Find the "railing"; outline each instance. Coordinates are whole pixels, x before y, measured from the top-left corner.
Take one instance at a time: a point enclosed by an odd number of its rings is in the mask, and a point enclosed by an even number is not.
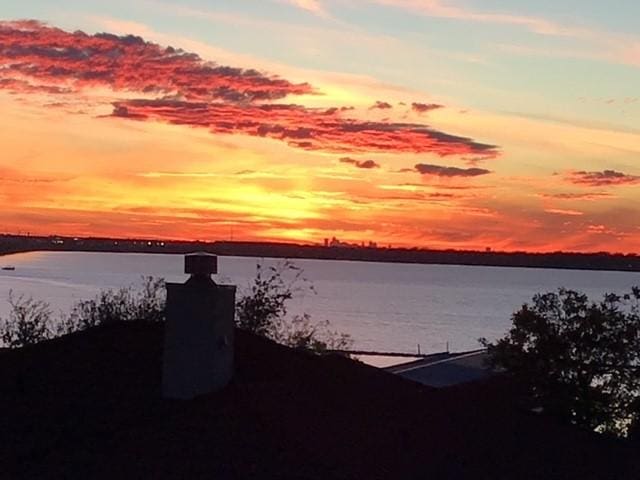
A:
[[[426,358],[430,357],[434,355],[439,355],[449,353],[446,352],[426,354],[413,352],[391,352],[377,351],[355,350],[327,350],[326,353],[329,354],[356,355],[363,355],[380,356],[395,357],[418,358]]]

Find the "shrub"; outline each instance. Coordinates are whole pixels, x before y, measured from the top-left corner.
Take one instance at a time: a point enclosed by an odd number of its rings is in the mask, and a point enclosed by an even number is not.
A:
[[[135,320],[153,322],[163,321],[166,298],[164,279],[158,279],[151,277],[143,277],[142,288],[127,287],[114,290],[103,290],[93,299],[81,301],[74,305],[68,317],[63,320],[60,333],[69,333],[99,325],[123,321],[131,321]]]
[[[51,325],[51,311],[49,305],[45,302],[21,295],[16,298],[10,290],[8,301],[11,307],[8,319],[0,319],[0,337],[5,345],[11,348],[17,348],[38,343],[53,336]]]
[[[330,321],[326,320],[318,322],[312,322],[310,315],[306,314],[294,316],[291,320],[283,319],[278,320],[274,329],[273,339],[279,343],[293,348],[307,350],[319,353],[325,352],[331,350],[347,350],[352,347],[353,341],[350,335],[330,330]]]

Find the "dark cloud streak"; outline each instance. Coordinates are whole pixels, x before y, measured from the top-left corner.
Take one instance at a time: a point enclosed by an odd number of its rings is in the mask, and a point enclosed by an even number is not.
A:
[[[571,172],[565,177],[569,182],[578,185],[582,185],[594,187],[600,187],[626,185],[640,183],[640,176],[628,174],[613,170],[605,170],[601,171],[579,171]]]
[[[541,197],[544,198],[560,200],[598,200],[606,198],[611,198],[614,196],[607,192],[601,192],[579,193],[563,192],[565,193],[548,193],[540,194]]]
[[[444,105],[432,103],[427,103],[413,102],[411,105],[413,111],[419,113],[425,113],[434,110],[444,108]]]
[[[342,163],[346,163],[351,164],[358,168],[365,169],[369,169],[378,168],[381,166],[373,160],[369,159],[360,161],[349,157],[344,157],[339,160]]]
[[[392,109],[393,107],[390,103],[383,101],[376,101],[374,105],[373,105],[368,109],[381,109],[383,110],[388,109]]]
[[[421,163],[414,166],[416,170],[423,175],[429,175],[443,177],[475,177],[490,174],[490,170],[479,168],[467,168],[449,167],[430,164],[425,164]]]

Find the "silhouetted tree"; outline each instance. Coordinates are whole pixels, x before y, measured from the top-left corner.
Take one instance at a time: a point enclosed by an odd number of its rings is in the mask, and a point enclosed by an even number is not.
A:
[[[638,414],[637,408],[640,388],[640,288],[635,287],[626,295],[606,294],[600,303],[590,302],[585,294],[561,288],[556,292],[535,295],[531,304],[526,304],[512,316],[513,325],[507,335],[494,343],[481,339],[488,350],[493,365],[503,369],[525,388],[531,401],[531,407],[540,407],[547,413],[558,416],[579,426],[624,436]]]
[[[279,264],[268,267],[266,274],[260,262],[256,266],[256,276],[248,292],[236,301],[236,323],[239,328],[261,335],[269,337],[274,336],[274,329],[278,319],[285,317],[287,313],[287,301],[293,298],[294,289],[300,289],[299,282],[304,282],[300,268],[287,260]]]
[[[290,319],[287,315],[287,304],[296,293],[315,292],[312,284],[302,276],[303,270],[288,259],[265,270],[260,263],[256,268],[256,276],[248,292],[236,302],[236,322],[239,328],[261,335],[287,346],[318,352],[334,349],[347,349],[353,344],[350,335],[330,330],[329,321],[313,322],[308,314],[298,315]]]

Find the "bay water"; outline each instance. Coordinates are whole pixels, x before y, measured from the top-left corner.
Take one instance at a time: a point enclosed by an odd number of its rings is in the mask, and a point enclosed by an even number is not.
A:
[[[478,337],[494,340],[505,334],[511,323],[511,314],[536,293],[550,291],[563,287],[579,290],[598,300],[607,292],[626,292],[634,285],[640,285],[640,273],[473,266],[435,265],[296,259],[294,263],[303,270],[307,283],[299,283],[301,287],[313,285],[313,291],[302,287],[291,302],[289,310],[290,315],[308,313],[314,320],[329,320],[332,329],[350,334],[357,349],[381,351],[422,352],[461,351],[479,348]],[[63,252],[31,252],[0,257],[0,266],[14,266],[15,270],[0,270],[0,317],[6,317],[9,311],[8,297],[9,291],[47,301],[54,312],[67,312],[76,301],[93,297],[102,289],[141,284],[142,276],[162,277],[168,281],[184,282],[187,278],[183,273],[183,256],[154,254]],[[276,265],[283,260],[228,256],[218,258],[219,274],[214,277],[217,282],[237,284],[239,294],[248,291],[259,262],[265,268]]]

